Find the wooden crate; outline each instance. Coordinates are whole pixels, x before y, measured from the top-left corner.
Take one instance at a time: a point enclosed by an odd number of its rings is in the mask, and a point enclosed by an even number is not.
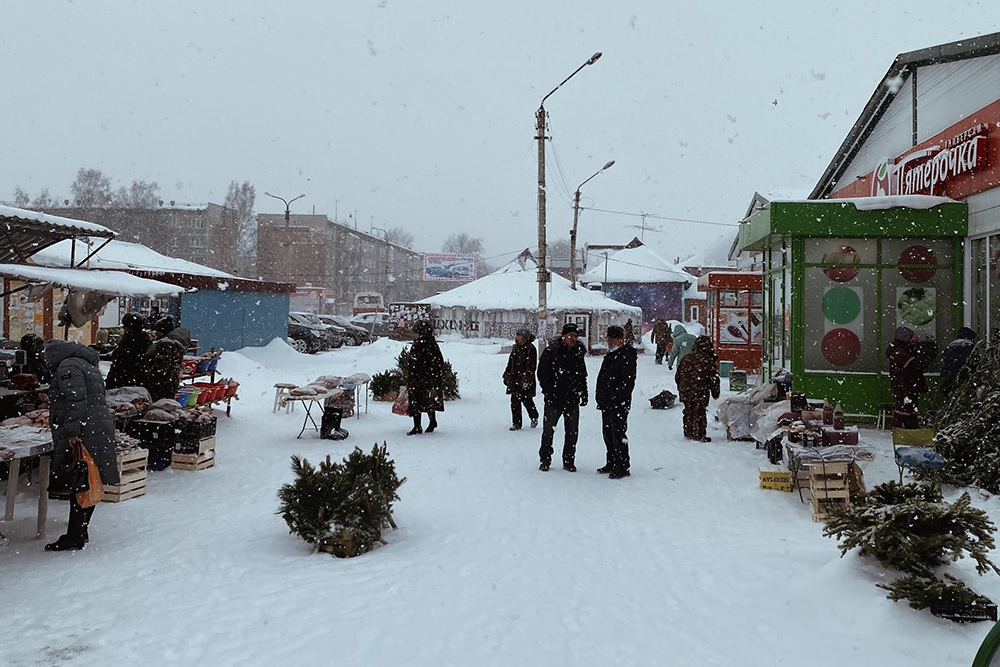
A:
[[[185,445],[181,443],[175,444],[174,448],[173,455],[190,456],[202,454],[215,449],[216,445],[216,438],[214,437],[204,438],[198,441],[196,447],[189,448],[188,451],[177,451]]]
[[[119,502],[146,495],[148,472],[148,449],[139,449],[123,454],[118,454],[117,459],[117,466],[120,479],[119,485],[104,485],[105,494],[102,501],[109,502]]]
[[[831,509],[838,508],[847,508],[851,507],[849,471],[852,464],[848,462],[815,462],[810,465],[809,472],[809,486],[813,507],[813,521],[825,521]]]
[[[216,460],[216,452],[214,448],[197,454],[183,454],[173,453],[171,460],[171,468],[178,470],[196,471],[214,467]]]

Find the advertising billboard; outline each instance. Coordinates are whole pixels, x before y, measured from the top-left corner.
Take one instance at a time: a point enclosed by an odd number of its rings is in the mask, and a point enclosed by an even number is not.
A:
[[[477,275],[477,264],[478,256],[474,254],[424,254],[423,281],[473,281]]]

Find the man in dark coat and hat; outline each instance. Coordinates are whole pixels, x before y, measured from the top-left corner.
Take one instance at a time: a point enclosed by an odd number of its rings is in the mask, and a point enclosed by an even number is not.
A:
[[[956,337],[943,352],[939,387],[941,394],[947,394],[953,389],[973,350],[977,337],[976,331],[968,327],[961,327]]]
[[[408,413],[413,417],[413,427],[406,435],[416,435],[424,432],[431,433],[437,428],[436,413],[444,410],[444,393],[443,388],[444,358],[433,335],[433,327],[428,320],[420,320],[413,324],[413,331],[417,336],[411,347],[407,375]],[[424,411],[429,414],[429,422],[425,431],[421,425],[421,415]]]
[[[718,358],[710,338],[704,335],[696,338],[690,351],[679,362],[676,377],[679,399],[683,404],[683,426],[685,438],[709,443],[712,439],[707,436],[707,409],[710,398],[718,399],[720,392],[720,382],[718,370]]]
[[[80,550],[89,540],[88,526],[95,507],[84,508],[76,501],[76,494],[66,489],[66,480],[57,475],[72,459],[72,447],[80,445],[85,448],[96,464],[103,484],[119,484],[119,478],[115,453],[114,422],[105,400],[105,387],[99,368],[99,357],[95,351],[78,343],[52,339],[45,347],[45,358],[54,375],[48,391],[50,425],[54,446],[50,492],[57,497],[70,496],[70,516],[66,534],[44,548],[49,551]]]
[[[541,355],[537,375],[544,397],[543,428],[539,453],[541,472],[550,470],[553,449],[554,429],[560,418],[564,420],[565,437],[562,455],[563,469],[576,473],[575,456],[579,430],[579,408],[588,403],[587,374],[585,363],[586,347],[578,340],[579,330],[576,324],[568,323],[563,326],[561,337],[552,340]]]
[[[532,428],[537,427],[539,415],[534,403],[534,397],[536,393],[536,381],[537,351],[534,345],[534,337],[527,328],[521,328],[516,333],[514,346],[510,354],[506,368],[503,374],[503,380],[510,398],[512,421],[511,431],[521,430],[523,423],[522,404],[527,411]]]
[[[604,357],[597,381],[595,392],[596,407],[602,413],[602,430],[607,452],[606,464],[596,472],[609,475],[609,479],[619,479],[629,476],[630,463],[627,434],[627,424],[636,377],[637,354],[634,348],[625,338],[625,331],[620,326],[609,326],[607,333],[608,353]]]
[[[665,318],[658,318],[655,322],[652,330],[651,341],[656,345],[655,362],[658,365],[662,365],[663,358],[668,352],[673,343],[673,339],[670,324]]]
[[[921,343],[917,334],[906,326],[896,328],[894,340],[889,343],[885,352],[892,389],[895,400],[893,425],[902,428],[915,429],[919,427],[918,412],[919,393],[927,393],[928,388],[924,375],[925,370],[932,360],[936,352],[933,341]]]
[[[111,366],[106,382],[107,389],[114,389],[122,387],[142,387],[145,377],[145,363],[144,358],[150,344],[149,338],[144,330],[145,320],[140,313],[128,313],[122,319],[124,334],[113,354]]]
[[[191,338],[189,329],[177,326],[172,316],[165,316],[155,324],[155,333],[158,337],[149,347],[144,357],[145,379],[143,386],[147,389],[153,402],[166,398],[174,399],[180,383],[180,376],[184,355],[190,345]]]

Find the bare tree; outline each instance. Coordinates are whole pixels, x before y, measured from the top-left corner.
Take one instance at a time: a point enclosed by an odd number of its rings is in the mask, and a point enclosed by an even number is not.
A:
[[[414,235],[401,226],[397,226],[386,230],[386,237],[389,242],[408,248],[412,249],[414,242]]]
[[[131,209],[149,209],[156,208],[159,200],[159,187],[156,182],[134,181],[129,187],[119,187],[113,198],[113,205],[120,208]]]
[[[234,180],[229,184],[228,191],[223,205],[233,213],[237,228],[237,241],[236,265],[235,270],[238,275],[252,275],[256,256],[257,238],[257,221],[253,210],[255,203],[255,187],[249,181],[245,181],[241,184]]]
[[[52,197],[50,196],[48,188],[42,188],[39,193],[29,206],[34,209],[44,209],[52,206],[54,202]]]
[[[28,193],[19,186],[15,187],[14,205],[21,208],[26,207],[30,201],[30,197]]]
[[[483,250],[483,241],[479,238],[472,237],[463,231],[462,233],[453,233],[448,236],[442,247],[443,252],[462,254],[482,254]]]
[[[112,199],[112,195],[110,179],[103,174],[100,170],[79,168],[76,179],[71,187],[75,205],[85,209],[109,205]]]

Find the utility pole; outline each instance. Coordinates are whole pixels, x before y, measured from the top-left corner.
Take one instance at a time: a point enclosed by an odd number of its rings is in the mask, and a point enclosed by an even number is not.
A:
[[[571,264],[571,288],[576,291],[576,245],[578,221],[580,206],[579,207],[581,189],[587,182],[614,165],[615,161],[611,160],[600,169],[578,186],[575,192],[574,203],[574,221],[570,236],[570,240],[571,246],[570,250],[571,256],[570,260]]]
[[[602,56],[602,52],[597,52],[590,59],[580,66],[542,99],[536,114],[535,138],[538,142],[538,213],[538,269],[537,273],[538,291],[538,331],[539,347],[544,350],[546,339],[547,297],[547,283],[551,280],[546,265],[546,197],[545,166],[545,113],[544,104],[547,99],[581,70],[585,67],[594,63]]]

